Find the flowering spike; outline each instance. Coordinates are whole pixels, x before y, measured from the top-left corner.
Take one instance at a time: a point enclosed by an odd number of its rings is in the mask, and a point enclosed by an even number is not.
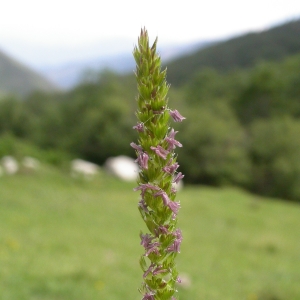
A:
[[[169,300],[175,300],[176,284],[179,280],[174,259],[180,251],[180,245],[182,241],[182,235],[180,229],[176,228],[178,212],[180,208],[180,203],[175,201],[176,191],[172,184],[177,183],[184,177],[181,172],[177,173],[179,165],[176,161],[177,157],[174,152],[176,147],[182,147],[181,143],[174,138],[177,133],[169,124],[170,117],[176,122],[180,122],[185,119],[177,110],[171,110],[168,106],[167,93],[170,87],[166,82],[166,70],[161,71],[161,61],[156,52],[157,38],[150,48],[147,30],[143,27],[138,41],[138,45],[134,48],[133,55],[137,64],[135,73],[137,81],[139,94],[137,98],[137,125],[133,126],[139,136],[139,144],[131,143],[131,147],[135,150],[137,157],[136,161],[140,167],[138,186],[133,190],[140,192],[141,197],[138,204],[138,208],[150,232],[145,234],[141,233],[140,237],[144,252],[140,259],[144,280],[142,286],[139,290],[143,296],[142,300],[156,300],[160,299]],[[149,264],[144,258],[148,257]]]

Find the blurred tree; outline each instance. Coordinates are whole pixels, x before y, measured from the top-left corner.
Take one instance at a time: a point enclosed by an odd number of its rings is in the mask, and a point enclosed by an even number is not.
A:
[[[127,155],[135,155],[128,145],[133,138],[135,133],[132,129],[132,125],[134,118],[134,111],[133,106],[128,105],[131,96],[131,102],[134,97],[131,93],[130,85],[127,87],[127,79],[119,80],[117,75],[106,71],[99,76],[99,82],[95,83],[85,83],[81,85],[68,94],[66,101],[64,101],[63,107],[65,138],[62,142],[64,148],[71,152],[76,153],[88,159],[102,164],[109,156],[114,156],[122,154]]]
[[[261,63],[248,72],[249,76],[243,84],[240,91],[237,95],[232,103],[235,110],[241,122],[245,125],[247,125],[257,119],[263,118],[265,119],[277,117],[281,117],[287,115],[298,117],[300,116],[300,103],[299,99],[300,95],[300,75],[299,71],[300,65],[300,54],[289,58],[281,63]]]
[[[24,125],[26,122],[26,115],[23,110],[24,104],[13,96],[8,96],[0,100],[0,134],[9,133],[13,134],[16,136],[21,137],[25,136],[26,132]]]
[[[288,117],[277,118],[266,120],[256,120],[251,126],[251,143],[250,150],[253,167],[253,175],[252,190],[257,193],[272,196],[280,197],[288,199],[300,200],[300,138],[300,121],[287,116]]]
[[[219,102],[212,108],[204,106],[201,110],[187,111],[183,114],[187,117],[187,121],[182,126],[182,134],[180,137],[184,146],[180,151],[181,163],[182,168],[186,175],[186,179],[192,182],[204,184],[220,185],[225,184],[237,184],[246,185],[249,180],[250,170],[250,164],[247,155],[247,147],[243,130],[238,123],[232,112],[226,104]]]
[[[249,80],[249,83],[243,91],[239,94],[238,99],[235,104],[235,108],[240,119],[243,124],[251,123],[255,118],[270,118],[270,117],[282,114],[285,103],[284,98],[285,83],[279,70],[270,64],[260,64],[251,72],[251,76]]]

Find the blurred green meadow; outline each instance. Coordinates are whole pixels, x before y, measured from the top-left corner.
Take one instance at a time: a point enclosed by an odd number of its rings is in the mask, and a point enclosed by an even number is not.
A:
[[[132,191],[135,183],[125,183],[101,173],[92,181],[74,180],[68,173],[44,164],[38,172],[32,173],[20,172],[17,176],[0,176],[0,300],[7,300],[86,300],[105,299],[109,300],[130,299],[141,299],[137,290],[142,280],[142,273],[138,261],[143,251],[139,238],[139,232],[146,229],[137,209],[139,194]],[[179,214],[179,227],[183,229],[184,240],[177,260],[183,283],[178,287],[180,300],[204,299],[211,300],[300,300],[300,206],[294,203],[255,196],[235,188],[211,188],[200,186],[186,186],[177,194],[177,199],[181,201],[182,208]]]

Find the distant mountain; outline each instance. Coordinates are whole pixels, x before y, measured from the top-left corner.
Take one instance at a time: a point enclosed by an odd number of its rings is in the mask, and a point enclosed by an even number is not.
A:
[[[70,62],[59,65],[45,67],[41,67],[40,70],[41,73],[50,80],[62,88],[68,89],[74,86],[84,79],[85,76],[91,72],[99,72],[105,69],[109,69],[119,73],[127,72],[134,69],[134,61],[132,55],[126,54],[119,54],[112,56],[106,56],[92,59],[88,59]]]
[[[300,53],[300,19],[278,26],[272,28],[263,32],[251,33],[214,44],[210,46],[200,49],[188,55],[185,55],[172,61],[167,64],[168,68],[168,81],[172,84],[177,85],[181,85],[188,81],[192,76],[200,70],[206,67],[210,67],[218,70],[227,71],[231,69],[249,67],[259,61],[266,60],[279,60],[285,57],[293,54]]]
[[[21,63],[11,58],[7,55],[4,52],[0,51],[0,94],[12,93],[21,95],[25,95],[34,90],[51,91],[56,89],[55,85],[51,83],[41,75],[27,67]]]
[[[104,55],[103,54],[95,55],[95,50],[91,49],[87,54],[94,53],[94,56],[88,56],[85,58],[78,59],[64,63],[57,64],[53,65],[43,66],[39,68],[39,71],[50,80],[62,88],[71,88],[77,84],[90,72],[99,72],[105,69],[109,69],[118,73],[125,73],[132,72],[136,66],[131,52],[120,49],[119,53],[108,54]],[[189,53],[194,50],[203,47],[212,42],[204,41],[203,42],[180,45],[170,45],[163,47],[159,50],[161,56],[164,61],[167,61],[178,56]],[[76,53],[76,48],[72,50]]]
[[[96,73],[105,69],[109,69],[119,73],[123,73],[132,72],[135,67],[135,63],[133,59],[132,52],[134,44],[132,40],[124,38],[110,38],[86,44],[70,45],[51,45],[37,44],[16,40],[2,40],[1,48],[7,53],[21,61],[43,75],[59,87],[68,89],[79,83],[88,73],[92,72]],[[187,54],[211,43],[211,41],[193,42],[182,44],[167,44],[160,46],[159,52],[164,62],[168,61],[182,55]]]

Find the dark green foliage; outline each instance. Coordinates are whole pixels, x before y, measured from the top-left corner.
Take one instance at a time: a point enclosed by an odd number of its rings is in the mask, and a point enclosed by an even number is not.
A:
[[[233,105],[241,122],[247,124],[258,118],[272,118],[287,115],[291,115],[295,117],[300,117],[300,103],[299,99],[300,91],[300,75],[299,71],[300,67],[300,54],[289,58],[280,63],[262,63],[258,65],[252,70],[248,71],[248,78],[246,84],[244,84],[239,93],[235,98]]]
[[[188,120],[193,120],[193,122],[187,122],[181,126],[182,133],[182,142],[185,146],[178,151],[181,158],[183,171],[186,175],[186,179],[192,182],[206,184],[219,185],[231,183],[245,185],[249,180],[250,163],[247,155],[247,151],[245,135],[243,130],[238,123],[229,107],[225,104],[220,102],[210,106],[204,106],[197,110],[186,111],[185,114]]]
[[[12,96],[8,96],[0,100],[0,133],[6,133],[10,132],[16,136],[20,137],[24,136],[26,131],[24,127],[26,122],[27,117],[24,111],[24,104],[14,97]]]
[[[300,200],[300,155],[300,120],[295,120],[288,116],[283,118],[276,118],[269,120],[257,120],[250,126],[251,140],[250,153],[252,158],[253,176],[252,190],[258,193],[273,196],[279,196],[289,199]]]

